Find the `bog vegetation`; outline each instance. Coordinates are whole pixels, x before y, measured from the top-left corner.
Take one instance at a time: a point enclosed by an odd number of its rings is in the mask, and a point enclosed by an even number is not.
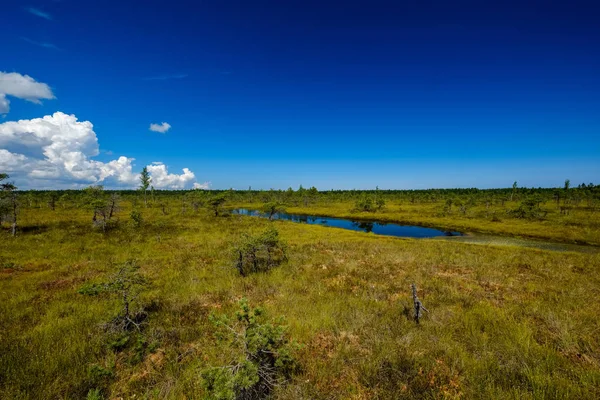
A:
[[[486,246],[441,240],[398,239],[297,223],[232,215],[229,210],[239,207],[261,210],[271,216],[285,210],[298,213],[382,220],[598,246],[600,242],[600,186],[585,184],[549,189],[540,188],[476,189],[404,191],[319,191],[314,188],[282,191],[163,191],[152,188],[148,175],[138,191],[109,191],[97,186],[78,191],[20,191],[5,173],[0,178],[0,399],[113,398],[319,399],[422,398],[600,398],[600,254],[559,252],[508,246]]]

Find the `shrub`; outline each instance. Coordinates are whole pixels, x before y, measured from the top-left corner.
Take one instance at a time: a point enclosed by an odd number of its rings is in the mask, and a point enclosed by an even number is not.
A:
[[[368,212],[374,211],[374,207],[373,200],[371,197],[365,196],[361,196],[355,203],[355,210],[359,211]]]
[[[214,214],[215,216],[219,216],[219,215],[222,205],[226,202],[226,198],[222,195],[217,195],[208,200],[207,204]]]
[[[287,260],[285,243],[280,240],[278,231],[272,225],[262,233],[256,236],[244,235],[242,239],[235,249],[236,257],[237,258],[235,266],[242,276],[247,276],[248,274],[263,271],[267,271]]]
[[[502,222],[502,221],[495,211],[492,213],[491,220],[493,222]]]
[[[137,210],[132,210],[130,214],[131,223],[133,227],[138,228],[142,225],[143,219],[141,213]]]
[[[89,376],[92,381],[97,383],[100,382],[104,382],[113,378],[114,376],[114,369],[115,365],[113,364],[106,368],[96,364],[94,364],[89,366],[88,373]]]
[[[203,384],[209,399],[263,399],[269,396],[273,389],[298,370],[299,366],[294,357],[299,345],[289,340],[287,336],[287,328],[280,323],[263,323],[263,310],[259,308],[251,309],[246,299],[241,299],[240,308],[234,320],[226,316],[216,317],[211,314],[211,319],[220,334],[220,341],[236,347],[240,354],[234,363],[221,367],[211,367],[202,371]]]
[[[375,199],[375,203],[377,210],[382,210],[385,206],[385,201],[382,197],[378,197]]]
[[[377,195],[375,196],[362,195],[355,203],[354,211],[364,212],[368,212],[381,211],[385,206],[385,200],[381,197]]]
[[[540,204],[541,200],[536,196],[532,196],[525,199],[521,202],[518,208],[509,211],[509,214],[517,218],[528,219],[543,219],[547,213],[540,208]]]
[[[119,196],[117,193],[113,193],[109,196],[105,193],[102,186],[98,185],[99,186],[91,186],[83,190],[85,194],[83,200],[87,206],[92,209],[93,213],[92,221],[94,227],[101,227],[105,233],[111,224],[112,226],[111,220],[115,214],[119,209]]]
[[[12,223],[12,236],[16,236],[17,224],[19,205],[17,200],[16,187],[11,183],[0,183],[0,227],[3,220],[5,220]],[[4,173],[0,173],[0,182],[10,177]]]
[[[87,394],[86,399],[87,400],[103,400],[103,397],[101,393],[100,389],[94,388],[96,389],[90,389]]]
[[[269,220],[272,220],[275,214],[281,213],[285,212],[285,208],[284,204],[277,202],[269,202],[264,204],[261,210],[268,216]]]
[[[450,197],[451,198],[446,199],[446,201],[444,207],[444,212],[447,214],[451,214],[452,212],[452,206],[454,203],[454,199]]]
[[[139,330],[147,315],[143,308],[137,311],[132,311],[132,309],[137,303],[137,299],[143,288],[148,285],[147,279],[139,273],[139,266],[133,261],[128,261],[120,266],[119,270],[106,282],[98,284],[84,284],[78,291],[79,294],[91,296],[95,296],[104,293],[118,293],[122,301],[122,310],[112,321],[105,325],[106,329],[114,332],[129,331],[133,329]]]
[[[106,291],[106,288],[104,284],[86,283],[79,288],[78,293],[83,295],[90,296],[96,296],[100,294],[101,293]]]

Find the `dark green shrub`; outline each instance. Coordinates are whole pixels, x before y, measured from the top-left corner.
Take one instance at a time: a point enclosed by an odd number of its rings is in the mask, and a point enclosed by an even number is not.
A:
[[[143,220],[142,215],[138,210],[132,210],[130,214],[131,223],[133,227],[138,228],[142,225]]]
[[[384,208],[386,203],[384,199],[380,195],[372,196],[363,194],[357,201],[356,199],[354,210],[360,212],[369,212],[380,211]]]
[[[139,273],[139,266],[132,260],[121,265],[118,270],[107,282],[96,284],[84,284],[78,291],[79,294],[91,296],[95,296],[104,293],[117,293],[122,301],[122,310],[113,320],[105,325],[106,330],[117,332],[128,331],[134,329],[140,330],[141,325],[147,317],[146,311],[138,305],[137,299],[143,288],[148,285],[147,279]],[[134,311],[133,308],[137,306],[141,309]]]
[[[220,211],[222,206],[226,201],[226,198],[222,195],[217,195],[212,198],[208,200],[207,204],[214,214],[215,216],[219,216]]]
[[[101,393],[101,390],[97,388],[93,389],[90,389],[87,394],[86,399],[87,400],[103,400],[104,398]]]
[[[355,203],[355,209],[356,211],[367,212],[372,212],[374,209],[373,199],[371,197],[367,196],[361,196]]]
[[[130,336],[128,332],[122,332],[117,334],[113,337],[109,339],[107,345],[109,349],[119,352],[126,348],[128,345],[130,340]]]
[[[259,308],[251,309],[246,299],[241,299],[240,308],[234,319],[227,316],[216,317],[211,315],[211,319],[218,331],[220,342],[238,349],[239,355],[235,362],[227,366],[207,368],[201,372],[205,389],[209,399],[266,399],[275,387],[281,384],[300,368],[294,357],[299,345],[290,341],[287,335],[287,328],[280,323],[267,323],[263,321],[263,311]]]
[[[106,288],[104,284],[103,284],[86,283],[79,288],[78,291],[79,294],[90,296],[96,296],[105,291]]]
[[[246,276],[251,273],[267,271],[287,260],[285,243],[280,240],[278,231],[272,226],[257,236],[244,235],[242,239],[235,249],[236,259],[235,266],[242,276]]]
[[[454,199],[450,197],[450,198],[447,199],[445,203],[444,210],[445,213],[450,214],[452,211],[452,206],[454,203]]]
[[[540,208],[541,199],[536,196],[532,196],[525,199],[520,203],[519,207],[508,212],[512,216],[517,218],[526,219],[543,219],[547,213]]]
[[[110,365],[108,369],[96,364],[94,364],[89,367],[88,372],[90,378],[93,382],[97,383],[104,382],[113,378],[114,376],[114,365]]]
[[[273,216],[278,213],[282,213],[285,212],[285,208],[283,204],[278,202],[269,202],[264,204],[261,210],[263,212],[268,216],[269,220],[272,220]]]

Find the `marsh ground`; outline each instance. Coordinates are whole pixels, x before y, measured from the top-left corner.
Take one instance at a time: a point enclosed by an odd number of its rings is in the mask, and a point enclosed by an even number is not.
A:
[[[21,233],[13,239],[4,231],[0,243],[0,398],[82,398],[95,387],[107,398],[204,398],[201,369],[226,364],[233,354],[216,339],[209,315],[234,312],[241,297],[263,307],[270,318],[285,317],[290,336],[304,345],[296,354],[302,370],[274,392],[275,399],[459,398],[600,398],[600,255],[549,251],[513,246],[478,245],[451,241],[389,238],[331,228],[237,216],[215,217],[205,210],[180,212],[175,204],[166,216],[158,206],[140,207],[144,223],[136,229],[129,222],[130,202],[123,201],[116,226],[105,233],[91,228],[89,211],[77,208],[33,208],[21,210]],[[121,263],[134,258],[152,284],[142,292],[138,303],[148,309],[147,327],[129,344],[117,350],[101,327],[119,311],[120,299],[111,295],[85,296],[77,292],[83,285],[105,281]],[[404,222],[419,222],[439,226],[445,219],[452,228],[489,225],[494,232],[546,237],[560,236],[598,244],[600,235],[590,221],[568,216],[575,223],[510,221],[490,222],[458,217],[438,217],[431,212],[398,205],[377,217]],[[233,267],[232,248],[243,233],[260,231],[274,224],[288,245],[289,262],[268,272],[242,278]],[[420,298],[429,311],[418,326],[411,318],[411,283],[417,284]],[[349,211],[346,205],[326,205],[322,212],[336,216]]]
[[[541,239],[558,242],[600,245],[600,210],[584,207],[575,208],[566,215],[561,213],[551,201],[543,202],[541,209],[546,215],[541,219],[513,218],[507,213],[519,206],[520,201],[508,202],[487,207],[481,204],[469,208],[463,213],[456,207],[450,212],[444,212],[441,202],[433,203],[388,202],[382,211],[376,212],[355,212],[354,202],[327,202],[320,202],[306,207],[300,206],[286,207],[288,212],[351,218],[360,218],[436,227],[465,232],[473,232],[526,238]],[[246,205],[249,209],[252,204]]]

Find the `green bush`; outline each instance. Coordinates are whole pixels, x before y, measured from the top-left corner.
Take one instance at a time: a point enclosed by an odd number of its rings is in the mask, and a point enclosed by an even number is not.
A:
[[[208,200],[207,205],[212,211],[214,214],[214,216],[219,216],[219,214],[221,210],[222,205],[226,202],[226,200],[225,196],[221,195],[215,195],[215,196]]]
[[[101,393],[100,389],[94,388],[96,389],[90,389],[87,394],[86,399],[87,400],[103,400],[104,398]]]
[[[261,209],[261,211],[267,215],[270,221],[271,220],[272,220],[274,215],[276,214],[285,212],[285,208],[284,204],[277,202],[267,202],[269,203],[265,203]]]
[[[262,233],[256,236],[244,235],[241,240],[235,248],[236,260],[235,266],[242,276],[246,276],[251,273],[267,271],[287,260],[286,249],[286,245],[280,240],[278,231],[272,225]]]
[[[246,299],[241,299],[240,304],[240,309],[236,314],[235,320],[226,316],[216,317],[211,314],[211,319],[218,331],[220,341],[237,348],[239,352],[237,360],[232,364],[220,367],[211,367],[202,371],[204,387],[210,399],[263,399],[269,396],[275,387],[280,385],[294,373],[298,371],[299,366],[293,355],[299,348],[298,344],[289,340],[287,336],[287,328],[280,323],[264,323],[263,318],[263,312],[261,308],[251,309]]]
[[[542,210],[539,205],[543,200],[536,196],[532,196],[523,200],[520,204],[518,208],[509,211],[508,213],[514,217],[524,219],[543,219],[547,212]]]
[[[79,288],[77,292],[80,294],[88,296],[96,296],[106,291],[106,287],[104,284],[86,283]]]
[[[142,225],[143,220],[142,215],[138,210],[132,210],[130,214],[131,223],[133,227],[138,228]]]
[[[95,296],[104,293],[117,293],[122,301],[122,310],[114,319],[105,325],[105,329],[116,332],[127,331],[134,329],[140,330],[141,325],[147,317],[146,311],[138,303],[138,298],[143,289],[149,284],[148,279],[139,273],[139,267],[133,259],[120,265],[118,271],[106,282],[93,284],[93,283],[84,284],[78,291],[79,294],[90,296]],[[140,308],[136,311],[133,310],[134,305]]]
[[[377,195],[373,196],[363,195],[355,202],[355,206],[354,210],[361,212],[368,212],[381,211],[385,206],[385,200],[381,197]]]

